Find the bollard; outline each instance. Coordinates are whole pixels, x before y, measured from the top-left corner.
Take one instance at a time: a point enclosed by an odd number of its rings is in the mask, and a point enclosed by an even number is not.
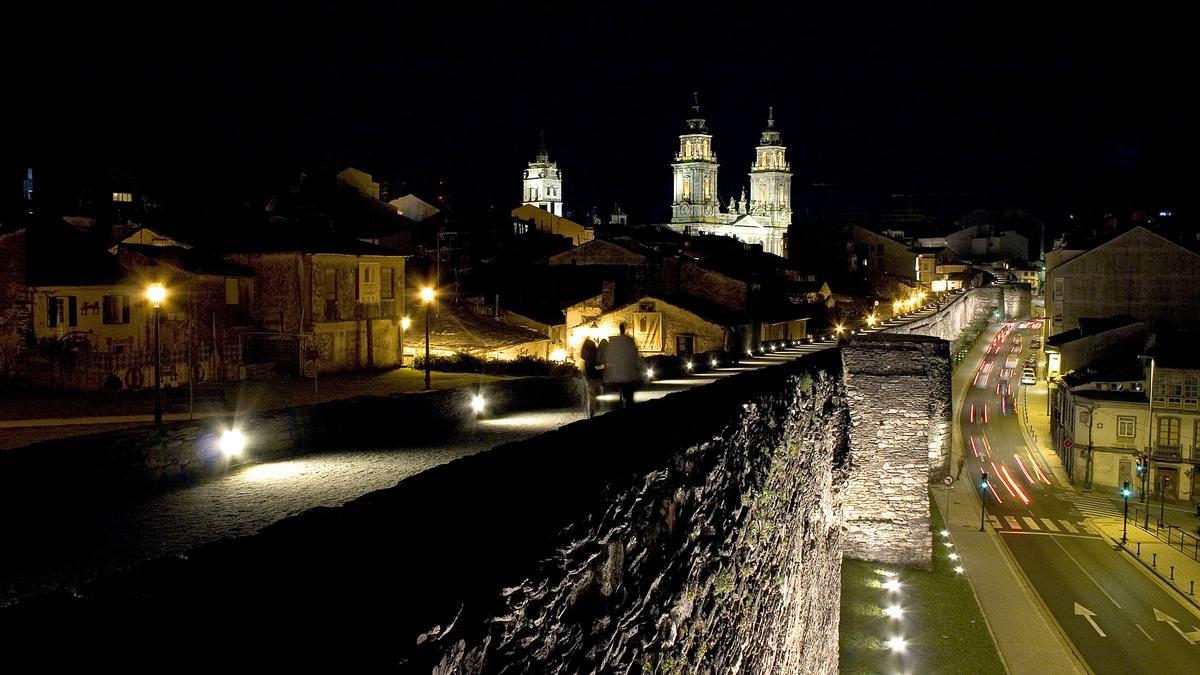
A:
[[[1174,565],[1170,565],[1170,570],[1169,579],[1174,582]]]
[[[1153,553],[1152,556],[1152,567],[1156,567],[1156,561],[1157,553]]]
[[[1137,556],[1140,557],[1140,548],[1141,542],[1137,542]]]
[[[1193,595],[1194,597],[1194,585],[1195,581],[1194,580],[1190,580],[1189,595]]]

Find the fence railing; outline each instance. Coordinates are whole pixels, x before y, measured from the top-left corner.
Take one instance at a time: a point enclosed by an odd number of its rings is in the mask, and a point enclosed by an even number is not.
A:
[[[1131,510],[1130,518],[1133,525],[1153,535],[1160,540],[1196,561],[1200,562],[1200,537],[1178,526],[1163,521],[1154,513],[1154,509],[1135,505]]]

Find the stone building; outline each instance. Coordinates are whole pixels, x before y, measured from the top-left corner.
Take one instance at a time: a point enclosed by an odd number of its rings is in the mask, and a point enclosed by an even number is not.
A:
[[[1048,336],[1079,327],[1080,318],[1101,318],[1124,315],[1140,320],[1168,322],[1187,329],[1200,325],[1200,314],[1186,310],[1200,307],[1200,285],[1191,281],[1200,264],[1200,256],[1140,226],[1131,229],[1081,254],[1053,266],[1061,257],[1047,255],[1045,303]]]
[[[289,370],[311,371],[314,367],[322,373],[399,366],[405,341],[400,321],[416,300],[406,297],[405,257],[378,246],[355,240],[311,238],[269,241],[239,246],[229,252],[229,258],[255,271],[256,285],[250,300],[250,312],[262,332],[247,337],[243,358],[249,364],[279,364]]]
[[[780,132],[776,128],[772,109],[756,150],[756,158],[749,175],[750,195],[748,199],[744,186],[737,201],[731,196],[723,209],[718,183],[719,162],[713,148],[713,138],[702,115],[697,96],[691,108],[692,116],[686,120],[684,132],[679,138],[679,149],[674,158],[671,228],[679,232],[707,233],[733,237],[744,242],[761,246],[764,252],[787,258],[788,231],[792,220],[791,197],[791,174]]]
[[[694,300],[675,298],[670,302],[656,296],[643,296],[632,302],[614,307],[605,307],[600,295],[567,309],[568,323],[566,329],[567,351],[570,358],[577,358],[580,346],[587,336],[605,338],[617,334],[620,323],[626,323],[628,334],[635,340],[642,355],[671,355],[686,356],[726,348],[729,328],[741,322],[739,318],[718,307],[697,308]],[[693,309],[684,309],[685,303]]]

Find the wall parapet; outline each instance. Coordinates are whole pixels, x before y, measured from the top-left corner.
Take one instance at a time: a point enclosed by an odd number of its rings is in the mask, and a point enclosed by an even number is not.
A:
[[[239,662],[274,666],[400,667],[404,671],[443,673],[542,672],[837,672],[841,558],[858,531],[842,515],[861,511],[854,472],[872,468],[893,451],[910,478],[896,485],[925,496],[931,440],[920,438],[920,412],[933,394],[905,399],[895,442],[872,456],[861,448],[872,420],[854,420],[872,404],[872,378],[936,380],[946,349],[940,340],[887,336],[734,376],[441,465],[337,508],[318,508],[271,525],[252,537],[222,541],[89,583],[71,592],[33,597],[0,611],[0,623],[17,658],[30,653],[42,663],[75,660],[155,663],[178,656],[180,634],[250,635],[260,650],[239,649]],[[899,512],[891,529],[912,530],[928,513],[928,503],[915,498],[891,502]],[[224,651],[188,650],[189,663],[226,660]],[[47,651],[40,643],[59,640],[72,635],[74,649]],[[137,650],[127,648],[128,635],[138,635]]]

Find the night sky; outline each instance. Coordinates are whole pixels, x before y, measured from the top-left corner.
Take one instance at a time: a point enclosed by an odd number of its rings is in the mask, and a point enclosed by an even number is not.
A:
[[[828,194],[811,183],[836,183],[835,200],[900,192],[959,194],[976,206],[1023,206],[1054,222],[1068,209],[1187,208],[1197,147],[1192,96],[1195,61],[1183,16],[1131,6],[1109,14],[1094,3],[1048,11],[1046,3],[836,5],[778,2],[755,9],[691,2],[622,7],[617,3],[521,3],[478,9],[461,2],[316,4],[248,3],[130,6],[96,3],[79,8],[17,8],[6,33],[9,128],[3,175],[30,164],[49,175],[96,166],[122,166],[168,199],[213,203],[260,199],[311,166],[356,166],[433,198],[440,179],[452,206],[509,208],[519,200],[521,171],[536,151],[538,129],[545,129],[551,154],[564,170],[567,207],[580,215],[590,206],[624,205],[635,222],[660,222],[669,216],[670,163],[692,90],[698,90],[722,165],[722,201],[740,190],[769,105],[774,105],[793,168],[797,209],[824,207]],[[18,179],[5,189],[6,199],[19,192]]]

